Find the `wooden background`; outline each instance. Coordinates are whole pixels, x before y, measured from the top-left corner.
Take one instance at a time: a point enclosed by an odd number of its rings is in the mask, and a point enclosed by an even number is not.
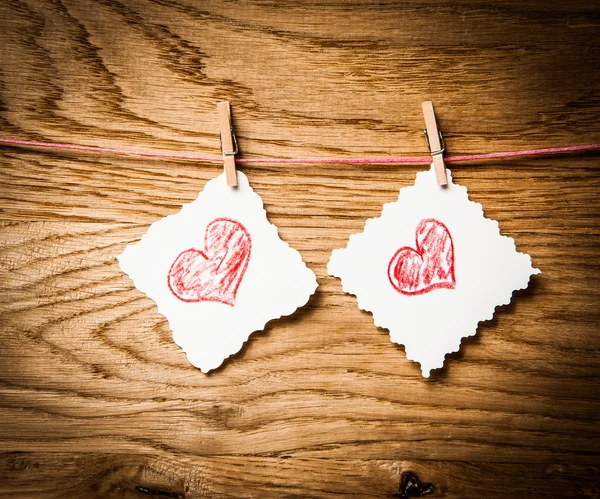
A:
[[[413,181],[420,167],[353,165],[248,166],[243,168],[284,239],[299,250],[321,285],[307,307],[253,335],[241,352],[208,376],[189,365],[155,306],[121,273],[115,257],[153,222],[193,200],[220,166],[201,163],[0,147],[0,397],[0,497],[60,498],[157,497],[411,497],[420,493],[443,498],[600,497],[599,467],[600,183],[599,156],[594,154],[510,160],[454,167],[454,177],[517,244],[544,273],[487,322],[428,381],[389,338],[325,270],[329,255]],[[600,10],[596,1],[373,1],[1,0],[0,5],[0,134],[5,137],[202,154],[219,154],[216,102],[229,99],[243,157],[269,157],[426,155],[420,102],[432,99],[451,155],[600,142]]]

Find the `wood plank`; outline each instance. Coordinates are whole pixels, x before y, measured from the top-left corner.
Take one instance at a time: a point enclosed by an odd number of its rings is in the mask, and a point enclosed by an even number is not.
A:
[[[428,381],[421,379],[418,367],[405,359],[401,348],[389,342],[387,335],[373,326],[370,315],[356,309],[354,298],[342,295],[337,282],[324,277],[328,253],[314,250],[306,256],[317,267],[322,289],[309,305],[291,317],[271,323],[267,334],[256,334],[242,352],[214,374],[204,375],[187,363],[184,355],[171,340],[167,322],[120,271],[114,256],[145,230],[144,226],[125,224],[54,222],[7,223],[0,233],[3,289],[1,318],[5,333],[2,337],[2,417],[5,431],[0,440],[5,450],[83,451],[110,443],[115,452],[150,452],[161,448],[202,455],[225,454],[319,456],[342,458],[350,453],[361,458],[428,459],[509,462],[546,462],[555,458],[583,464],[595,463],[598,436],[594,382],[600,374],[595,358],[600,348],[594,334],[598,289],[591,286],[572,308],[554,317],[552,325],[545,321],[564,292],[561,280],[552,277],[543,282],[542,290],[521,292],[510,313],[500,312],[445,368]],[[573,271],[571,276],[573,288],[585,288],[586,274]],[[557,262],[561,249],[549,244],[547,262]],[[184,438],[169,430],[179,424],[187,428]],[[546,324],[532,335],[531,324]],[[551,275],[559,271],[560,264],[545,271]],[[302,228],[295,237],[302,242]]]
[[[168,323],[120,271],[115,256],[142,236],[149,224],[189,203],[222,166],[217,164],[1,146],[0,159],[0,497],[273,497],[409,497],[401,482],[409,471],[434,487],[433,498],[598,497],[600,302],[600,166],[597,153],[451,165],[453,176],[516,243],[543,273],[468,339],[428,381],[388,338],[325,271],[329,255],[398,195],[423,167],[379,165],[238,165],[264,200],[269,219],[316,273],[320,287],[307,306],[290,317],[272,322],[219,370],[203,376],[172,341]],[[0,3],[0,136],[112,147],[219,156],[217,101],[231,101],[241,158],[427,156],[420,102],[433,100],[448,154],[477,153],[600,142],[600,8],[589,1],[381,0],[279,2],[163,0],[8,0]]]
[[[41,154],[15,151],[3,154],[5,167],[0,172],[0,187],[1,215],[4,220],[61,220],[103,222],[125,222],[149,224],[180,209],[182,204],[193,201],[206,182],[221,172],[222,167],[150,160],[120,159],[118,165],[105,164],[106,160],[95,162],[54,154]],[[600,205],[600,178],[597,157],[521,159],[515,164],[508,161],[485,165],[451,167],[455,181],[468,188],[472,200],[482,203],[486,216],[498,219],[504,231],[560,230],[567,228],[595,229],[599,224],[592,207]],[[239,167],[248,175],[252,187],[262,196],[270,219],[277,225],[303,227],[308,231],[315,227],[351,228],[353,233],[364,227],[365,219],[380,215],[383,204],[397,199],[400,188],[414,184],[415,174],[424,167],[404,166],[310,166],[298,165],[271,167],[255,165]],[[549,219],[542,225],[538,222],[540,213]]]
[[[148,496],[179,498],[187,497],[210,498],[241,497],[287,498],[294,497],[325,498],[335,496],[368,498],[417,497],[416,491],[433,491],[432,497],[451,499],[505,498],[508,491],[515,497],[552,496],[559,490],[562,498],[593,497],[595,484],[589,478],[599,468],[564,464],[544,465],[492,464],[486,463],[339,459],[252,458],[210,456],[204,457],[163,453],[159,455],[135,454],[124,456],[97,453],[81,454],[21,452],[0,454],[0,474],[4,487],[0,497],[12,497],[12,493],[24,498],[102,497],[107,498],[140,498]],[[419,486],[407,487],[408,477],[412,477],[411,483]],[[58,480],[48,481],[48,474],[56,476]]]

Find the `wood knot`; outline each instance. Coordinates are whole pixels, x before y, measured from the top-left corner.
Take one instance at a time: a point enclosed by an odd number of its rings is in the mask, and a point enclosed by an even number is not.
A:
[[[396,497],[403,498],[421,497],[432,494],[435,490],[433,484],[429,483],[420,483],[417,477],[413,472],[408,471],[406,472],[402,472],[400,479],[399,493]]]
[[[154,489],[146,487],[140,486],[136,486],[135,489],[140,493],[152,496],[159,496],[176,499],[183,499],[183,496],[177,493],[168,491]]]

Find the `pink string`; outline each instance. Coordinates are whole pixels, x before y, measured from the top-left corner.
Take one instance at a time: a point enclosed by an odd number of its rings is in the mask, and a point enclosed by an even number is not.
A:
[[[168,159],[180,159],[209,162],[223,162],[222,157],[213,155],[199,155],[163,152],[126,150],[102,147],[78,145],[49,142],[29,141],[5,138],[0,137],[0,143],[25,147],[36,147],[66,150],[97,152],[121,155],[128,155],[163,158]],[[418,164],[431,162],[431,157],[377,157],[372,158],[240,158],[235,161],[241,163],[284,164]],[[448,156],[444,158],[446,162],[452,163],[512,157],[591,151],[600,149],[600,144],[595,144],[514,151],[467,155]]]

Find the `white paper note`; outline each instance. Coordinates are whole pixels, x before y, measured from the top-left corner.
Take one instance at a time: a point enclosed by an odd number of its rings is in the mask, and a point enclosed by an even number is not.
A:
[[[239,351],[252,332],[262,330],[268,321],[291,314],[306,303],[317,287],[315,275],[303,262],[299,253],[279,238],[277,228],[268,222],[261,198],[252,190],[245,175],[238,171],[238,188],[227,187],[224,173],[208,182],[195,201],[182,207],[180,212],[160,220],[150,226],[147,232],[137,244],[128,246],[118,258],[122,270],[130,276],[136,287],[156,302],[159,312],[167,318],[175,341],[186,353],[190,363],[206,372],[219,367],[227,357]]]
[[[433,168],[418,174],[414,186],[401,189],[398,201],[384,205],[381,217],[367,220],[363,233],[351,235],[346,248],[333,251],[328,267],[329,274],[340,278],[344,292],[356,295],[359,308],[372,313],[375,325],[389,330],[392,342],[405,345],[407,358],[420,363],[423,376],[428,378],[432,369],[442,367],[446,354],[459,350],[462,338],[474,335],[479,321],[492,319],[496,306],[509,303],[514,290],[523,289],[528,286],[530,276],[541,271],[532,267],[529,255],[517,252],[513,238],[500,235],[498,222],[484,217],[481,204],[470,201],[465,187],[452,183],[451,172],[447,170],[449,185],[444,188],[437,185]]]

